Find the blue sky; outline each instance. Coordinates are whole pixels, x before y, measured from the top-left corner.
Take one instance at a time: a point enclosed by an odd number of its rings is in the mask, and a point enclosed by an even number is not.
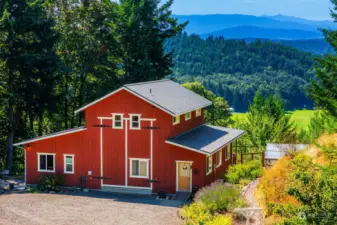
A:
[[[184,15],[193,14],[234,14],[263,15],[273,15],[280,14],[316,20],[322,20],[330,19],[329,10],[332,6],[329,0],[175,0],[175,1],[172,7],[173,14],[186,14]]]

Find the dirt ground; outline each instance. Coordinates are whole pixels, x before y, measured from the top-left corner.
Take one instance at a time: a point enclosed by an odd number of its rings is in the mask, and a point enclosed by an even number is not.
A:
[[[99,224],[152,225],[182,225],[183,221],[177,215],[178,208],[152,204],[136,203],[128,200],[128,198],[97,198],[85,196],[78,196],[55,194],[33,194],[28,193],[24,194],[14,194],[0,195],[0,225],[22,224],[29,225],[41,224],[66,225],[70,224],[74,225],[79,224]]]

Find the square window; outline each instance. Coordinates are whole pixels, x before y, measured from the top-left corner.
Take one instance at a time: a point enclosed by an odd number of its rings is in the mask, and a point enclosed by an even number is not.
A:
[[[68,173],[73,174],[74,172],[74,155],[64,155],[64,173]]]
[[[197,109],[196,111],[196,115],[197,117],[201,116],[202,111],[200,110],[202,109]]]
[[[38,153],[38,171],[43,172],[55,172],[55,154],[45,153]]]
[[[130,123],[130,129],[140,129],[140,115],[132,115],[131,113],[130,118],[131,118]]]
[[[180,116],[177,116],[173,117],[173,125],[179,124],[180,122]]]
[[[130,172],[130,177],[137,178],[148,178],[148,165],[149,160],[147,159],[129,159],[131,160],[130,167],[131,165]]]
[[[191,118],[191,112],[189,112],[185,114],[185,121],[188,120],[192,119]]]
[[[123,129],[123,114],[113,114],[113,128],[116,129]]]

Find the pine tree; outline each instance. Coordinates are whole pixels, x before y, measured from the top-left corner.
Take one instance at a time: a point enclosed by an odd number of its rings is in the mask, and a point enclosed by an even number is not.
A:
[[[57,39],[57,35],[53,29],[54,21],[47,16],[43,1],[17,0],[7,0],[0,2],[0,44],[1,48],[0,55],[0,70],[1,82],[0,84],[1,104],[5,105],[7,124],[7,149],[6,168],[12,170],[13,148],[14,135],[18,125],[22,120],[23,112],[27,113],[33,118],[37,117],[40,123],[40,130],[41,132],[42,117],[45,109],[52,106],[50,100],[53,96],[53,88],[57,79],[54,72],[58,64],[58,59],[53,50],[54,44]]]
[[[319,65],[315,68],[316,72],[316,77],[318,81],[312,81],[309,90],[309,94],[315,102],[317,106],[321,107],[329,112],[333,116],[337,118],[337,58],[336,54],[330,54],[316,59]],[[322,29],[326,41],[332,46],[335,52],[337,52],[337,31],[326,29]],[[337,21],[337,0],[331,0],[335,8],[331,11],[331,15],[335,22]]]
[[[172,59],[172,52],[165,53],[164,48],[164,41],[175,36],[184,29],[187,23],[179,24],[176,19],[172,17],[172,12],[169,10],[174,0],[170,0],[159,7],[160,0],[121,0],[120,3],[121,8],[119,17],[122,19],[121,26],[119,28],[119,32],[121,35],[121,45],[123,49],[123,67],[125,71],[124,82],[128,83],[158,79],[162,78],[171,73]]]

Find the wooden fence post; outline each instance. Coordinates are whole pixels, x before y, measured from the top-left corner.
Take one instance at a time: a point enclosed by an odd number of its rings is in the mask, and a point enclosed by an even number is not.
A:
[[[243,153],[241,151],[241,158],[240,156],[241,164],[243,164]]]
[[[253,162],[254,158],[254,153],[251,153],[251,159]]]
[[[262,164],[263,168],[265,164],[265,154],[266,153],[262,152]]]

